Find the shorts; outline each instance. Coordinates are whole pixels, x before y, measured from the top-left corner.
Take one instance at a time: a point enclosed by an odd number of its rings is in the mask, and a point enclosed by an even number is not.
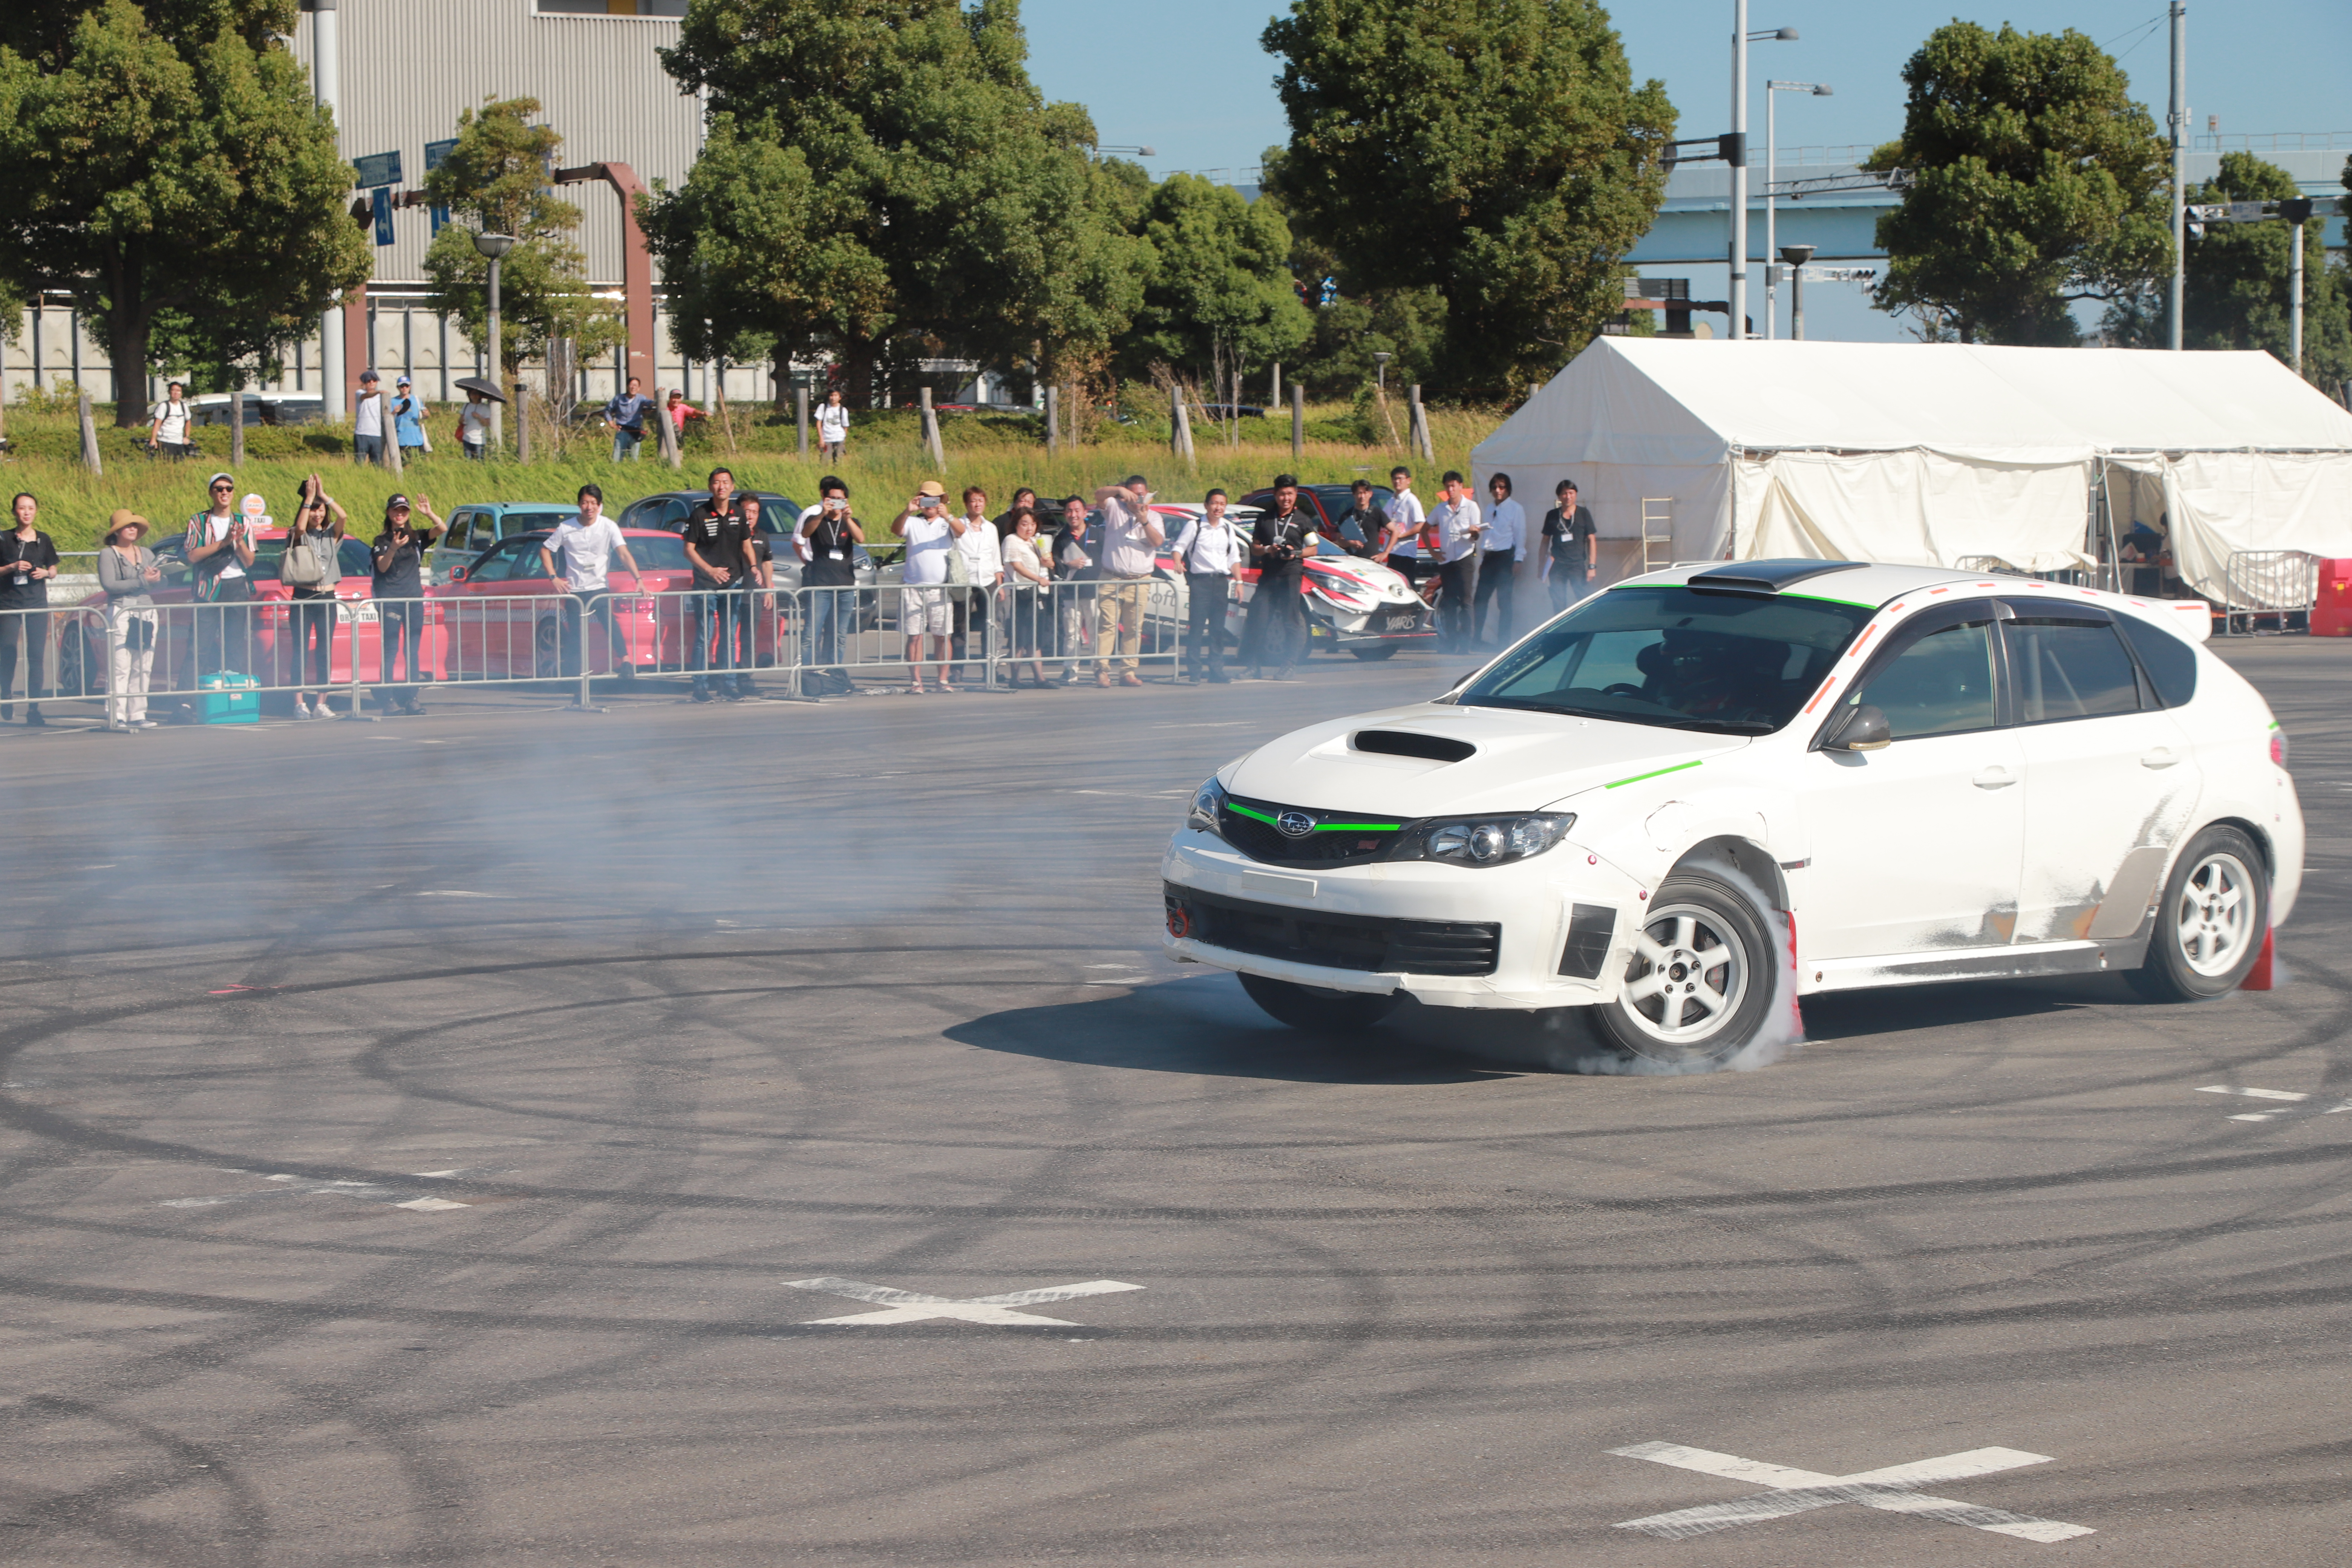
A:
[[[913,637],[927,634],[941,637],[950,636],[952,612],[949,598],[949,587],[942,585],[902,586],[901,593],[900,629],[903,636]]]

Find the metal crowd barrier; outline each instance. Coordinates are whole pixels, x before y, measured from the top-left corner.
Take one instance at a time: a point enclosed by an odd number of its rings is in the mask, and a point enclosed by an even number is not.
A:
[[[0,612],[0,702],[92,703],[109,724],[249,721],[270,699],[305,692],[331,699],[339,716],[363,717],[371,690],[390,705],[433,689],[554,683],[572,687],[574,702],[588,707],[593,680],[677,679],[720,689],[781,675],[785,689],[764,695],[814,696],[862,679],[909,679],[908,632],[923,626],[922,663],[936,670],[943,652],[956,684],[994,689],[1014,683],[1016,666],[1172,676],[1182,653],[1183,587],[1162,579],[995,586],[740,588],[662,593],[448,595],[412,600],[268,598],[130,607],[91,604]]]
[[[2300,551],[2233,552],[2227,559],[2222,574],[2223,605],[2222,633],[2229,636],[2255,635],[2263,616],[2274,617],[2279,634],[2295,628],[2289,624],[2299,617],[2302,629],[2308,629],[2308,616],[2318,597],[2317,559]]]

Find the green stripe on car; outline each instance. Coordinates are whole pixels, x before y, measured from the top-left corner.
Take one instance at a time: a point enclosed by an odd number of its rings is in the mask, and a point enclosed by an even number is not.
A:
[[[1604,787],[1608,789],[1613,789],[1633,784],[1699,766],[1705,759],[1701,759],[1635,775],[1608,784]]]

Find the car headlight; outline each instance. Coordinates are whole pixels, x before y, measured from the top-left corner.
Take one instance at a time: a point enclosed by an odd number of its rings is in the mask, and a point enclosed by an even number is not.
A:
[[[1227,794],[1215,776],[1212,775],[1198,787],[1192,799],[1186,817],[1186,828],[1215,834],[1219,832],[1219,814]]]
[[[1425,859],[1477,867],[1488,867],[1517,862],[1541,854],[1561,843],[1576,820],[1575,814],[1527,814],[1515,816],[1454,819],[1432,818],[1402,836],[1389,858],[1395,860]]]

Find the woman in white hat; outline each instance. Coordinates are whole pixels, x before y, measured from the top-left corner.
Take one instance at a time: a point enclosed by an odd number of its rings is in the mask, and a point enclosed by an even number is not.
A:
[[[108,730],[121,732],[157,727],[145,715],[153,652],[156,616],[150,589],[162,579],[157,555],[142,542],[150,526],[145,519],[119,508],[110,516],[109,532],[97,566],[100,584],[106,596],[109,661]]]

